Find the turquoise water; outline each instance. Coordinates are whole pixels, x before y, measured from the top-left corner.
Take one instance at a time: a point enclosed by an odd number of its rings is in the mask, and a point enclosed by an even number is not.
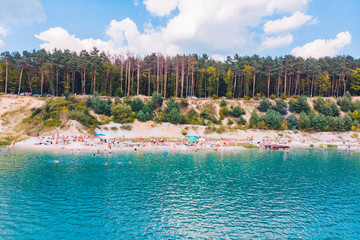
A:
[[[0,239],[183,239],[211,239],[298,238],[313,239],[332,238],[351,239],[360,238],[360,153],[346,151],[326,150],[260,151],[255,149],[236,153],[214,153],[178,154],[172,153],[168,155],[147,153],[141,154],[114,154],[110,156],[67,155],[27,152],[0,152]],[[54,163],[55,159],[59,159],[59,164]],[[117,164],[120,159],[122,164]]]

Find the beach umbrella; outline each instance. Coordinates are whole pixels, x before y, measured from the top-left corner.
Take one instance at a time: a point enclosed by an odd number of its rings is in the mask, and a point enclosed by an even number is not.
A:
[[[146,139],[142,138],[139,138],[139,140],[144,141]]]
[[[105,134],[101,133],[97,134],[94,136],[107,136]]]
[[[197,136],[193,136],[193,138],[199,139],[199,137]]]
[[[125,143],[134,143],[130,140],[126,140],[126,141],[123,142]]]

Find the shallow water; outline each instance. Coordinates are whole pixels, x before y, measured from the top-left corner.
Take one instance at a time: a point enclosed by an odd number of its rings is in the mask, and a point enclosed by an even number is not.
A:
[[[18,152],[0,152],[0,239],[157,239],[162,238],[227,239],[250,238],[336,238],[349,239],[360,238],[360,153],[334,150],[260,151],[256,149],[235,153],[222,153],[170,154],[166,156],[160,153],[97,155],[63,155],[51,153]],[[59,159],[59,163],[54,163],[55,159]],[[117,164],[120,159],[122,164]]]

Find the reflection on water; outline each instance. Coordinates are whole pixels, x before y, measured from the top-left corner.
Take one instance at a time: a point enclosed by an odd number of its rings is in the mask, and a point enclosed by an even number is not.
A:
[[[160,153],[97,155],[67,155],[26,152],[0,152],[0,238],[33,239],[97,239],[138,238],[282,238],[336,238],[351,239],[360,237],[360,163],[360,153],[334,150],[323,151],[318,150],[266,151],[250,150],[236,153],[222,153],[170,154],[166,156]]]

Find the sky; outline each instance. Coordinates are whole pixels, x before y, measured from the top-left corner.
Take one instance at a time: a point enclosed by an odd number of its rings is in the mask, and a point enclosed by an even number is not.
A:
[[[57,49],[68,49],[79,52],[83,49],[90,50],[96,47],[100,50],[112,55],[125,54],[140,56],[153,53],[160,53],[171,56],[178,54],[206,54],[215,59],[223,60],[228,56],[240,55],[281,56],[289,54],[297,56],[318,58],[326,56],[349,55],[360,58],[360,13],[360,0],[189,0],[24,0],[0,0],[0,51],[19,51],[45,48],[48,52]]]

